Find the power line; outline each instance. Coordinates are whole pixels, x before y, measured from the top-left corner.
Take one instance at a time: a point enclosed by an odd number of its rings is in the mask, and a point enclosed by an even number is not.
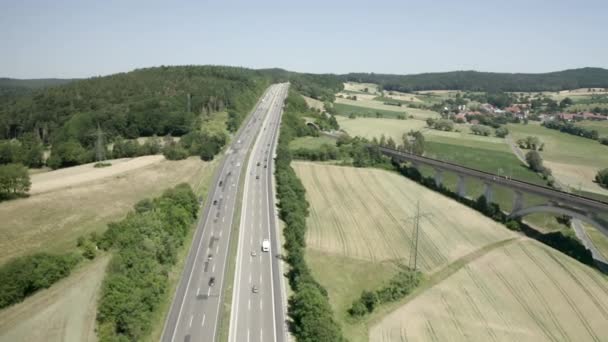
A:
[[[418,243],[419,239],[420,223],[420,218],[425,218],[433,215],[432,213],[428,212],[420,214],[420,203],[421,202],[417,201],[416,211],[416,215],[405,220],[409,220],[413,219],[414,221],[412,238],[412,242],[410,252],[409,263],[408,265],[411,270],[416,270],[417,268]]]

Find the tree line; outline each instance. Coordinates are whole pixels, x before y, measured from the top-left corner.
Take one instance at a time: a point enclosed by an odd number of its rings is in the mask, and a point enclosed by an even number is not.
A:
[[[168,274],[171,268],[177,261],[178,248],[182,245],[197,215],[199,206],[196,197],[188,184],[181,184],[171,189],[167,190],[159,198],[142,200],[135,205],[134,210],[121,221],[109,224],[106,231],[97,242],[100,249],[114,252],[104,280],[98,305],[97,318],[98,326],[97,333],[100,341],[140,341],[150,332],[152,320],[168,290]]]
[[[342,76],[344,80],[363,83],[375,83],[380,85],[383,90],[409,92],[424,90],[460,90],[498,92],[508,92],[557,91],[569,89],[586,88],[608,88],[608,70],[600,68],[581,68],[556,72],[538,74],[478,72],[474,71],[462,71],[405,75],[365,73],[353,73]]]
[[[399,272],[384,286],[379,289],[374,291],[364,290],[359,298],[355,300],[348,311],[349,314],[354,317],[361,317],[373,312],[376,307],[382,304],[396,301],[410,294],[420,283],[422,276],[422,274],[418,271],[407,269]]]
[[[304,257],[306,226],[309,205],[305,197],[305,189],[301,182],[290,165],[292,157],[288,146],[290,141],[297,137],[304,136],[310,133],[302,117],[302,111],[306,112],[307,108],[303,106],[297,93],[291,90],[286,100],[277,150],[276,164],[277,196],[279,200],[279,215],[286,225],[284,231],[284,246],[286,253],[285,259],[290,265],[288,276],[289,283],[294,292],[288,303],[288,313],[290,320],[291,329],[297,341],[334,342],[345,341],[340,327],[334,318],[326,291],[313,277]]]
[[[27,297],[42,289],[48,288],[57,281],[69,275],[73,269],[81,259],[79,255],[72,253],[57,255],[45,253],[39,253],[31,255],[15,258],[0,267],[0,309],[22,301]]]

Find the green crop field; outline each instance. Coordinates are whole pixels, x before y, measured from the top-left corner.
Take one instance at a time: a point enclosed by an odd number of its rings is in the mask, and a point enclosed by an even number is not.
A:
[[[378,138],[383,134],[387,137],[392,137],[395,141],[400,142],[403,134],[412,131],[421,131],[425,136],[427,140],[470,147],[475,147],[500,151],[510,151],[508,146],[502,138],[480,136],[471,133],[469,126],[464,124],[455,124],[455,131],[449,132],[431,129],[429,128],[424,120],[412,119],[401,120],[378,118],[357,118],[353,119],[342,117],[337,118],[341,128],[353,136],[361,136],[370,139],[374,137]]]
[[[364,96],[355,101],[342,98],[337,98],[334,105],[339,115],[349,116],[352,112],[356,115],[361,116],[376,117],[376,113],[380,113],[384,117],[391,118],[395,118],[399,115],[413,116],[418,119],[425,119],[430,117],[435,118],[439,117],[438,113],[428,110],[401,106],[387,105],[380,101],[373,100],[373,97],[369,96]]]
[[[515,140],[529,136],[537,136],[545,145],[544,151],[540,152],[547,166],[551,168],[555,177],[562,183],[574,189],[608,195],[608,191],[593,182],[595,176],[598,170],[608,167],[608,146],[602,145],[597,141],[571,135],[555,130],[545,128],[535,123],[531,123],[527,125],[519,124],[509,124],[508,127]]]
[[[311,205],[308,225],[306,258],[316,279],[327,289],[332,306],[347,338],[354,342],[365,341],[444,340],[457,341],[518,340],[573,340],[578,335],[588,340],[608,334],[608,325],[602,323],[608,319],[608,280],[597,272],[550,248],[517,235],[477,212],[394,173],[388,171],[335,166],[305,162],[294,162],[293,166],[306,188],[308,200]],[[363,290],[372,290],[384,284],[397,271],[398,265],[408,264],[411,241],[411,219],[419,200],[422,213],[430,213],[421,222],[419,265],[426,277],[419,289],[401,301],[380,308],[366,318],[355,320],[349,317],[346,311]]]
[[[308,136],[304,136],[306,137],[301,137],[297,138],[290,142],[289,147],[291,149],[307,148],[308,149],[316,149],[323,145],[323,144],[334,145],[336,144],[336,139],[330,137],[324,136],[314,137]]]
[[[584,121],[578,122],[574,125],[581,127],[598,131],[600,137],[608,137],[608,120],[604,120],[602,121]]]

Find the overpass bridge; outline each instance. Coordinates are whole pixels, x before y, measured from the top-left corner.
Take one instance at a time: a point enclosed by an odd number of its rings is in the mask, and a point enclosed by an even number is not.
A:
[[[442,175],[446,172],[456,174],[458,178],[457,192],[459,196],[466,197],[466,179],[477,179],[484,183],[484,194],[488,202],[492,202],[493,186],[501,186],[512,190],[514,194],[513,199],[513,208],[509,216],[513,218],[523,217],[530,214],[543,212],[573,217],[590,224],[608,237],[608,223],[599,214],[608,214],[608,203],[583,196],[577,195],[519,180],[466,167],[456,164],[384,147],[379,147],[380,152],[400,162],[410,162],[415,169],[420,165],[425,165],[435,169],[435,182],[438,186],[442,184]],[[525,207],[524,194],[536,195],[548,201],[544,204]]]

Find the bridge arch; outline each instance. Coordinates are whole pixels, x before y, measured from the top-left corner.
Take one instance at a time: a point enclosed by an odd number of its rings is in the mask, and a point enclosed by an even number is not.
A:
[[[510,218],[514,218],[523,217],[530,214],[537,213],[549,213],[561,215],[567,215],[571,217],[576,218],[593,226],[601,232],[606,236],[608,236],[608,226],[604,225],[597,220],[592,217],[585,215],[578,211],[562,207],[555,206],[547,204],[544,204],[521,209],[511,213],[509,215]]]

